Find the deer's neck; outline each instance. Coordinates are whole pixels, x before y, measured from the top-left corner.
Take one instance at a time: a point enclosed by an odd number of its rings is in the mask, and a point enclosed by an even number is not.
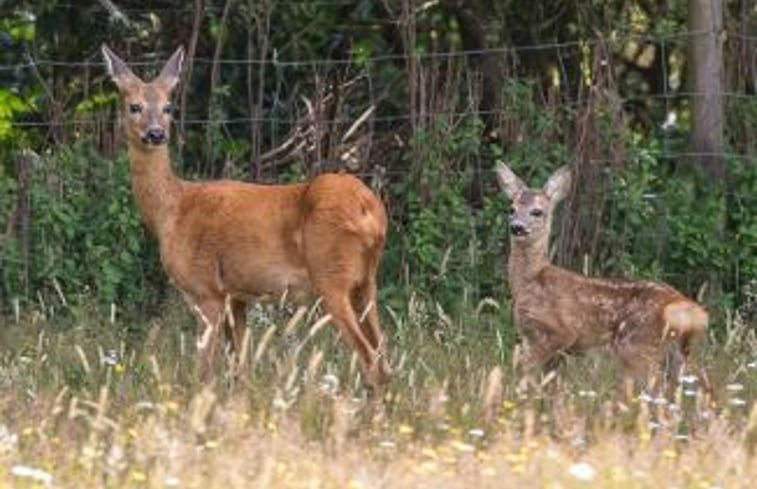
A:
[[[173,173],[168,148],[164,145],[156,148],[144,149],[129,145],[129,152],[133,192],[137,205],[144,220],[149,229],[160,239],[165,235],[172,226],[178,211],[179,203],[182,187],[182,181]]]
[[[510,251],[508,263],[508,279],[512,295],[517,295],[545,268],[551,265],[548,256],[548,235],[544,237],[528,243],[511,238],[510,247]]]

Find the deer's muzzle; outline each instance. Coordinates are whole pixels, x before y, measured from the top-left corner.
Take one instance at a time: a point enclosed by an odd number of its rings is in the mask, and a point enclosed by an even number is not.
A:
[[[146,144],[160,145],[166,142],[166,134],[165,130],[161,127],[149,127],[143,136],[142,141]]]
[[[510,230],[511,234],[517,237],[521,237],[525,236],[529,233],[528,232],[526,228],[523,224],[515,222],[514,222],[510,224]]]

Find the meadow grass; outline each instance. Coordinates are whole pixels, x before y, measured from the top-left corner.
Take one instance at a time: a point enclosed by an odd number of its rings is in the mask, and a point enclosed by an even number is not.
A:
[[[402,311],[383,310],[384,327],[391,337],[391,359],[396,374],[380,401],[368,399],[355,364],[318,308],[256,307],[251,314],[244,366],[237,376],[230,375],[229,357],[219,363],[217,381],[206,385],[195,380],[193,323],[181,304],[168,305],[163,315],[143,324],[103,318],[85,309],[54,312],[25,311],[2,327],[0,362],[0,487],[270,487],[296,488],[640,487],[692,488],[751,487],[757,478],[754,449],[757,444],[757,361],[754,332],[735,317],[728,319],[726,338],[712,339],[700,354],[716,386],[717,404],[713,409],[695,387],[684,382],[670,400],[636,391],[631,399],[623,395],[614,361],[601,354],[567,360],[559,375],[540,379],[546,384],[519,392],[511,363],[514,339],[505,308],[490,300],[454,317],[438,306],[412,297]]]

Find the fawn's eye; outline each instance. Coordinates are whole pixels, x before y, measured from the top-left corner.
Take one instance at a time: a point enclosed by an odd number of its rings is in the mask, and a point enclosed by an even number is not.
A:
[[[516,208],[513,206],[512,205],[509,209],[509,213],[510,215],[514,215],[516,212]]]
[[[142,106],[143,105],[134,103],[129,105],[129,109],[130,113],[134,114],[141,113],[142,111]]]
[[[173,115],[175,111],[174,106],[171,104],[166,104],[163,108],[163,113],[169,115]]]
[[[540,209],[534,209],[530,211],[530,215],[534,217],[540,217],[543,215],[543,211]]]

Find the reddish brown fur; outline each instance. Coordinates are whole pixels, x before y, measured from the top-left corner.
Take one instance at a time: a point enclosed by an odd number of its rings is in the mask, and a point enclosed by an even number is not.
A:
[[[545,364],[561,353],[577,353],[599,346],[610,346],[632,374],[642,376],[660,368],[665,361],[675,360],[675,367],[683,367],[689,356],[692,344],[706,332],[707,313],[702,307],[668,285],[646,281],[636,281],[587,277],[551,264],[548,257],[548,245],[553,211],[570,189],[570,174],[566,167],[558,170],[541,189],[529,189],[505,164],[499,164],[497,170],[500,184],[512,200],[510,253],[508,271],[515,324],[523,336],[529,348],[523,360],[524,369]],[[672,355],[666,345],[673,345]]]
[[[349,175],[325,174],[305,183],[289,185],[259,185],[234,181],[192,182],[179,179],[172,171],[167,144],[152,144],[144,141],[149,127],[160,127],[168,133],[171,118],[163,110],[177,81],[183,51],[177,51],[156,80],[145,85],[105,46],[103,50],[112,78],[119,87],[126,107],[124,121],[128,143],[134,197],[145,222],[158,239],[162,264],[172,281],[183,293],[197,317],[201,335],[198,345],[203,370],[207,371],[218,345],[227,301],[231,305],[234,347],[239,348],[246,326],[246,302],[263,298],[320,295],[341,335],[357,353],[363,373],[371,386],[377,387],[388,379],[389,367],[382,353],[384,340],[378,321],[376,298],[376,274],[386,235],[387,219],[383,204],[361,181]],[[130,114],[130,104],[141,104],[143,108],[139,114]]]

